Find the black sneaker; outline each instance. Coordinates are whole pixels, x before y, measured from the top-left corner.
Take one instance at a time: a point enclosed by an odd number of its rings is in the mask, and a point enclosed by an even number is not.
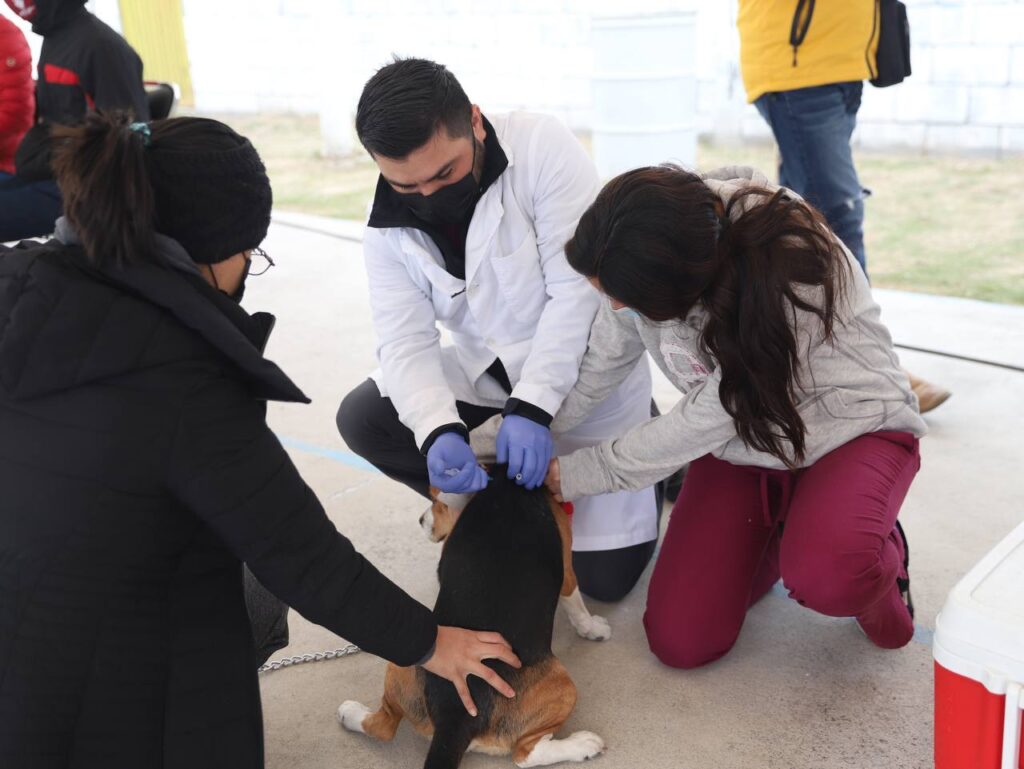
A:
[[[901,577],[897,577],[897,583],[901,596],[909,611],[911,618],[914,618],[915,612],[910,590],[909,565],[909,544],[903,528],[898,519],[894,525],[902,540],[904,548],[904,562],[903,560],[904,571],[907,575],[905,578]]]

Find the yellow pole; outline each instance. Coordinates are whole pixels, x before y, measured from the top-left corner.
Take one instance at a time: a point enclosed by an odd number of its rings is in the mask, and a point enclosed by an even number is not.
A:
[[[144,60],[144,79],[176,83],[180,90],[182,104],[190,106],[194,104],[183,19],[182,0],[119,0],[123,33],[125,37]]]

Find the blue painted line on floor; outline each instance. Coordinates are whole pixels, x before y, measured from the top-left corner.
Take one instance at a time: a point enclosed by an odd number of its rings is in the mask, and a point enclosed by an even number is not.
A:
[[[281,444],[288,448],[326,458],[356,469],[376,473],[380,473],[374,466],[355,454],[340,450],[323,447],[290,437],[278,435]]]
[[[934,630],[925,627],[920,625],[915,625],[915,632],[913,638],[914,641],[928,646],[932,646],[934,637]]]

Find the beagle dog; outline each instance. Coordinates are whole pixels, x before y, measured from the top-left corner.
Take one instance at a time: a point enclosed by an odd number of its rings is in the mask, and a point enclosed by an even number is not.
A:
[[[374,713],[358,702],[347,701],[338,708],[339,719],[346,728],[386,741],[393,739],[401,719],[406,718],[418,732],[432,739],[424,769],[457,769],[467,749],[497,755],[511,754],[518,767],[544,766],[565,761],[582,761],[604,753],[604,741],[592,732],[579,731],[563,739],[554,738],[576,706],[576,688],[565,668],[550,650],[556,606],[561,603],[578,634],[589,639],[604,640],[611,636],[607,621],[586,611],[571,564],[571,526],[568,513],[546,489],[527,490],[506,478],[506,467],[500,464],[492,469],[492,479],[484,490],[472,496],[445,495],[432,490],[433,503],[420,522],[431,540],[444,543],[438,571],[440,590],[434,612],[439,624],[496,631],[506,637],[523,664],[518,670],[496,660],[485,661],[516,690],[516,698],[507,700],[475,676],[468,681],[479,716],[468,715],[451,683],[417,667],[387,666],[381,707]]]

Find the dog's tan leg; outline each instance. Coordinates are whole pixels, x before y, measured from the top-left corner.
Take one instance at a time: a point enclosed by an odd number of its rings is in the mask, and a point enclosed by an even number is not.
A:
[[[611,636],[610,624],[602,617],[592,615],[588,610],[579,591],[578,584],[572,563],[572,537],[571,520],[562,507],[551,497],[551,503],[562,541],[563,567],[563,581],[560,593],[560,603],[577,634],[590,640],[608,640]]]
[[[516,703],[519,718],[523,724],[523,730],[513,749],[513,759],[519,768],[543,766],[564,761],[582,761],[604,752],[604,744],[600,737],[590,732],[577,732],[565,739],[555,740],[553,735],[562,727],[573,711],[576,701],[576,688],[564,667],[556,658],[547,674],[523,693]]]
[[[407,717],[415,728],[422,733],[429,734],[431,731],[422,689],[417,677],[416,667],[401,668],[389,663],[385,678],[385,689],[380,709],[374,713],[360,703],[348,700],[340,706],[338,712],[339,719],[345,728],[366,734],[380,741],[390,741],[394,736],[403,717]]]
[[[572,563],[572,531],[570,518],[562,507],[552,497],[550,502],[560,534],[562,545],[563,567],[563,581],[560,593],[563,597],[571,596],[578,586]]]

